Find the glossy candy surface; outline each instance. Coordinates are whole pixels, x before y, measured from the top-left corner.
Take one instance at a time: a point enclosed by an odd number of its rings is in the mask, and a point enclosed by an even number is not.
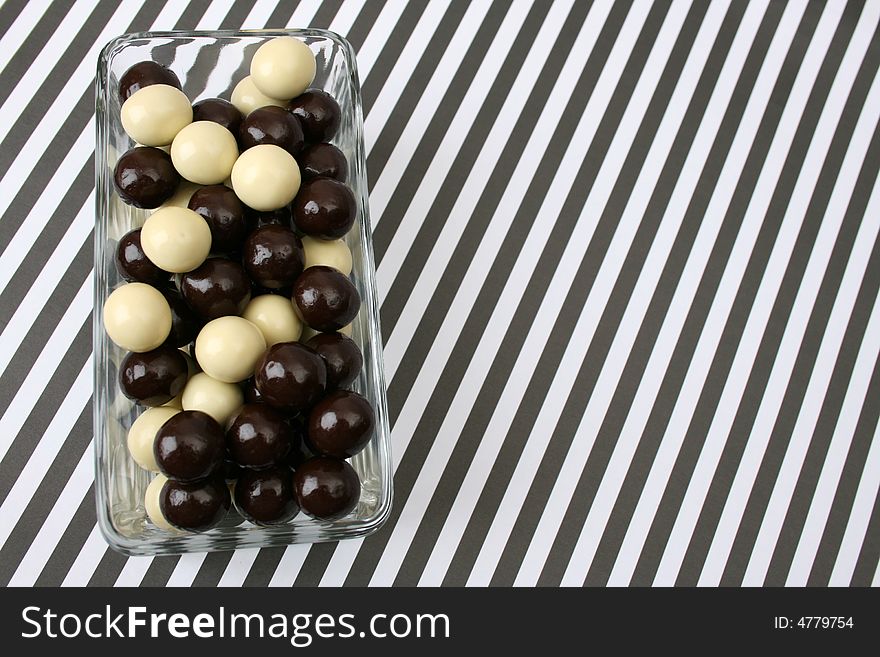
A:
[[[188,305],[203,319],[210,320],[229,315],[240,315],[250,301],[251,285],[243,268],[238,262],[223,258],[211,257],[194,270],[183,274],[180,279],[181,292]]]
[[[244,404],[226,432],[226,442],[228,451],[235,462],[242,466],[258,469],[277,465],[287,457],[295,437],[293,431],[284,414],[266,404]]]
[[[373,436],[376,421],[375,414],[369,402],[362,396],[352,391],[340,390],[325,397],[314,406],[309,415],[307,427],[307,438],[309,446],[315,453],[338,458],[348,458],[362,451]]]
[[[296,227],[305,234],[323,239],[336,239],[344,236],[352,227],[357,215],[357,204],[352,192],[344,183],[328,178],[315,178],[302,184],[292,204],[293,219]]]
[[[286,468],[273,468],[265,470],[244,470],[234,486],[234,497],[236,507],[243,516],[256,524],[277,524],[289,521],[298,513],[299,509],[293,490],[292,473]]]
[[[315,457],[300,465],[294,472],[294,491],[301,510],[312,518],[323,520],[335,520],[348,515],[357,505],[360,495],[360,481],[356,472],[348,462],[339,459],[326,457]]]
[[[119,386],[126,396],[146,406],[160,406],[172,400],[184,389],[188,375],[188,368],[185,356],[174,346],[163,345],[149,351],[140,353],[131,352],[123,359],[119,369]]]
[[[326,367],[322,358],[311,349],[300,343],[290,342],[276,344],[268,349],[256,365],[255,378],[256,386],[266,403],[289,412],[301,412],[307,410],[322,397],[326,389]]]
[[[245,241],[243,249],[243,263],[248,274],[255,283],[265,288],[276,289],[292,285],[303,270],[304,262],[304,253],[301,239],[291,229],[278,225],[266,225],[252,231]]]
[[[133,148],[121,155],[114,169],[113,179],[117,192],[124,202],[139,208],[153,209],[158,207],[174,195],[181,178],[173,165],[170,155],[161,149],[143,146]]]
[[[183,530],[195,532],[207,531],[223,520],[230,508],[231,503],[229,490],[222,477],[218,476],[203,481],[191,483],[169,480],[163,484],[159,496],[159,508],[162,515],[169,524]]]
[[[351,322],[358,313],[360,306],[360,298],[357,290],[347,276],[330,267],[321,265],[307,268],[296,280],[293,287],[292,298],[298,313],[304,323],[316,331],[327,332],[337,331]]]
[[[323,359],[327,368],[327,389],[345,388],[350,385],[357,377],[363,367],[363,355],[357,344],[349,337],[337,332],[331,333],[320,333],[309,340],[306,344],[317,352]]]
[[[165,422],[158,431],[154,445],[154,454],[160,471],[170,478],[182,481],[195,481],[212,476],[222,465],[225,454],[225,440],[223,430],[213,418],[204,412],[191,410],[178,413]]]

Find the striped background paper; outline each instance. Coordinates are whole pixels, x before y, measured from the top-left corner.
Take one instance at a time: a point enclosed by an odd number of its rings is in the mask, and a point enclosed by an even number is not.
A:
[[[880,240],[880,77],[880,2],[648,1],[330,0],[273,1],[4,0],[0,17],[0,329],[0,583],[22,585],[877,585],[880,548],[880,367]],[[135,30],[322,26],[345,35],[357,49],[365,104],[368,162],[393,434],[396,493],[394,514],[382,531],[362,541],[170,558],[126,558],[108,549],[95,526],[91,431],[91,347],[94,118],[92,81],[98,51],[114,36]]]

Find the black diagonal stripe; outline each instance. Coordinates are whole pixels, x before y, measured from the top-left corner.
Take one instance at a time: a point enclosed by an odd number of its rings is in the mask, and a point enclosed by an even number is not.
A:
[[[616,3],[608,15],[540,163],[496,260],[508,264],[491,270],[474,306],[473,320],[482,326],[489,320],[499,291],[506,285],[512,264],[526,246],[524,241],[530,226],[545,201],[558,168],[616,42],[630,7],[625,3]],[[585,157],[579,173],[572,185],[572,190],[583,190],[567,200],[557,219],[499,349],[499,354],[510,354],[509,362],[496,357],[483,388],[495,391],[486,400],[486,405],[479,404],[467,422],[477,422],[473,435],[481,436],[486,427],[515,360],[523,345],[534,315],[541,304],[547,287],[553,277],[567,241],[564,236],[572,231],[579,213],[578,206],[583,204],[616,129],[616,124],[603,120]],[[443,584],[464,585],[482,539],[473,540],[474,532],[485,535],[515,462],[508,469],[497,460],[489,476],[499,479],[485,485]],[[633,64],[629,64],[611,99],[605,116],[621,116],[632,91]],[[519,412],[498,456],[502,460],[507,450],[521,451],[528,430],[521,435],[522,441],[516,446],[511,445],[518,435],[521,418]],[[439,390],[450,384],[453,379],[465,375],[448,367],[438,386]],[[433,321],[426,321],[429,326],[440,321]],[[463,431],[462,438],[471,434]],[[425,320],[430,319],[430,308]]]
[[[74,338],[49,379],[43,391],[0,463],[0,498],[6,496],[55,415],[58,404],[51,400],[64,399],[69,389],[70,382],[75,379],[91,349],[90,333],[85,328],[91,323],[88,317],[79,328]],[[89,272],[92,259],[89,249],[84,246],[77,255],[67,272],[71,278],[52,295],[64,309],[70,304]],[[41,325],[47,335],[51,334],[56,320],[53,313],[44,310],[42,316],[47,325]],[[22,349],[33,350],[37,355],[45,347],[44,343],[22,345]],[[22,381],[30,371],[22,373],[21,379],[10,383],[18,391]],[[50,389],[52,394],[46,394]]]
[[[492,41],[491,37],[499,28],[508,8],[507,3],[494,2],[487,13],[480,29],[470,46],[428,125],[383,213],[382,221],[375,227],[373,237],[376,262],[380,264],[412,202],[415,195],[461,105],[467,102],[466,94],[474,74],[479,67]],[[388,339],[411,289],[411,284],[424,265],[424,260],[418,261],[418,271],[407,270],[416,257],[411,249],[381,307],[382,329],[384,341]],[[431,208],[433,212],[439,201],[451,208],[472,167],[476,154],[471,158],[468,151],[478,152],[483,140],[476,143],[465,139],[453,168],[448,173]],[[368,160],[368,167],[374,171],[384,168],[406,122],[389,120]],[[545,16],[550,7],[544,3],[536,3],[529,12],[529,20],[533,20],[537,10]],[[445,224],[445,220],[432,227],[437,235]],[[493,86],[506,81],[500,74],[493,82]],[[419,231],[420,237],[431,222],[425,221]],[[393,135],[394,144],[383,141],[388,133]],[[394,112],[409,110],[399,102]],[[469,136],[475,132],[472,125]]]
[[[170,44],[158,46],[151,49],[151,59],[164,66],[174,68],[177,54],[181,47],[193,42],[195,40],[190,38],[186,39],[181,38]],[[178,23],[191,24],[193,30],[198,23],[207,11],[213,0],[188,0],[189,3],[179,19]]]
[[[629,380],[628,370],[633,367],[643,370],[666,315],[713,190],[717,184],[726,153],[737,130],[766,49],[770,33],[775,30],[781,17],[781,11],[768,11],[759,27],[717,131],[704,168],[695,188],[695,192],[682,220],[678,234],[665,263],[621,379]],[[658,447],[663,431],[649,418],[639,444],[599,545],[587,580],[587,584],[604,584],[618,552]],[[665,212],[687,152],[681,152],[674,144],[668,165],[676,179],[666,182],[667,171],[662,172],[645,213],[645,220]],[[731,46],[741,15],[737,19],[737,26],[727,27],[727,22],[733,18],[730,11],[721,28],[701,77],[713,75],[716,81]],[[702,78],[697,86],[692,103],[699,102],[700,116],[692,120],[686,115],[677,139],[683,138],[688,145],[692,139],[698,126],[686,127],[702,119],[705,108],[714,90],[715,80],[707,88]]]
[[[294,586],[299,587],[314,587],[318,586],[324,573],[326,571],[338,543],[323,543],[312,545],[294,582]]]
[[[722,585],[741,585],[751,555],[800,412],[808,385],[814,373],[815,363],[843,277],[873,186],[856,186],[837,238],[812,310],[764,456],[750,493],[721,581]],[[876,133],[871,145],[872,160],[867,160],[862,173],[867,172],[873,184],[877,174],[880,133]],[[797,546],[798,536],[779,534],[775,549],[786,549],[793,553]],[[797,292],[796,285],[801,279],[782,281],[794,285],[796,289],[782,288],[777,299],[783,299],[790,294],[791,304]],[[827,446],[833,432],[829,432],[820,437],[814,435],[818,442]],[[808,453],[814,449],[825,450],[811,441]],[[857,354],[858,344],[851,346],[852,358]],[[804,245],[796,245],[793,253],[799,254]],[[804,225],[806,229],[818,231],[819,226]],[[833,392],[842,401],[842,389]],[[805,495],[799,499],[808,503],[809,496]],[[806,263],[794,263],[802,267]],[[786,318],[791,309],[786,309]]]
[[[4,35],[15,21],[26,5],[27,0],[8,0],[0,6],[0,36]]]
[[[380,109],[389,115],[367,158],[367,168],[369,180],[369,192],[373,191],[416,106],[421,98],[439,62],[446,51],[467,10],[466,3],[451,3],[430,39],[418,63],[393,107]],[[383,214],[382,223],[374,227],[373,238],[377,265],[384,251],[381,226],[390,218],[394,221],[387,209]],[[484,19],[497,27],[500,22],[497,15],[504,10],[496,1]],[[364,95],[364,110],[367,114],[373,110],[377,96],[370,97]],[[365,93],[375,89],[377,95],[382,87],[381,83],[372,88],[368,78]],[[469,52],[477,48],[488,49],[488,44],[477,45],[475,39]],[[419,162],[417,151],[410,160],[410,167]],[[410,183],[407,187],[410,198],[415,191],[415,186]],[[479,65],[478,61],[469,61],[472,72]],[[427,163],[422,163],[418,170],[425,171]],[[464,60],[458,71],[465,69]],[[403,177],[397,188],[403,185]]]
[[[796,294],[810,255],[856,123],[880,61],[880,41],[876,41],[866,57],[855,81],[824,162],[816,188],[808,207],[755,359],[756,363],[770,364],[774,362]],[[742,398],[694,531],[677,580],[680,584],[697,583],[725,502],[733,482],[772,370],[769,365],[752,369]],[[764,222],[758,236],[721,339],[722,348],[715,355],[709,380],[716,384],[719,396],[723,389],[777,236],[784,212]],[[711,410],[698,406],[694,417],[710,425],[715,412],[714,404]],[[784,455],[784,445],[781,453],[774,457],[778,462]],[[779,470],[775,462],[770,470]],[[794,165],[799,170],[803,160]],[[806,382],[793,382],[798,387]],[[781,432],[790,434],[790,428]]]
[[[432,497],[395,581],[395,585],[409,586],[417,584],[471,461],[500,396],[527,331],[516,331],[511,327],[504,340],[520,340],[516,348],[502,346],[461,432],[459,439]],[[473,215],[453,254],[421,323],[423,327],[414,335],[403,361],[422,362],[436,337],[443,319],[494,213],[523,154],[527,140],[514,137],[529,133],[544,109],[540,103],[527,103],[519,117],[480,198],[475,205],[481,210]],[[573,90],[572,96],[557,124],[543,159],[530,186],[530,193],[514,218],[489,274],[464,325],[485,326],[509,277],[510,271],[525,246],[525,239],[537,210],[523,212],[534,197],[540,204],[574,131],[602,65],[595,62],[586,66]],[[530,97],[547,98],[562,71],[561,65],[572,48],[593,3],[576,3],[562,26]],[[464,374],[464,367],[454,367],[453,363],[466,364],[470,362],[483,336],[481,332],[461,332],[425,413],[426,417],[437,415],[450,405],[457,390],[457,383]],[[619,3],[614,13],[607,18],[606,26],[621,26],[627,9]],[[437,440],[430,425],[416,429],[415,434]],[[513,317],[532,317],[534,312],[521,305]],[[415,376],[415,367],[398,369],[398,378]],[[597,45],[592,57],[598,57],[603,48]],[[606,57],[614,38],[607,40]],[[439,420],[433,427],[434,432],[439,428]]]
[[[880,415],[880,359],[875,364],[862,407],[845,460],[807,582],[808,586],[828,586],[840,549],[865,467]],[[862,285],[863,289],[872,284],[877,272],[875,257],[880,261],[880,240],[875,244],[871,259],[873,269],[869,267],[871,283],[866,279]],[[878,552],[875,554],[871,569],[876,568]],[[868,583],[873,575],[873,571],[867,575]],[[877,527],[875,507],[874,526]],[[864,581],[865,577],[860,575],[859,579]]]
[[[282,558],[285,552],[285,548],[277,547],[273,548],[262,548],[253,563],[244,581],[243,585],[247,587],[255,587],[260,588],[268,586],[277,569]]]
[[[73,0],[63,0],[50,4],[43,15],[8,62],[0,75],[0,89],[4,90],[1,97],[6,100],[20,80],[23,80],[27,72],[55,32],[70,9],[74,4]]]
[[[49,258],[63,238],[74,218],[74,213],[85,204],[94,187],[94,166],[87,162],[70,183],[70,187],[33,246],[32,253],[43,256],[25,258],[15,276],[0,294],[0,306],[4,319],[0,324],[4,327],[22,305],[24,300]],[[91,268],[92,252],[91,242],[87,239],[79,247],[77,254],[85,253],[83,258],[87,265],[78,277],[65,276],[60,279],[58,285],[43,302],[43,307],[0,376],[0,408],[6,408],[17,393],[19,384],[23,381],[65,312],[78,289],[73,286],[74,278],[81,282]]]
[[[92,484],[71,517],[71,521],[35,583],[36,587],[59,587],[70,572],[79,554],[79,551],[63,549],[68,545],[84,545],[96,521],[96,510],[94,492],[94,484]]]
[[[601,264],[617,229],[620,213],[612,211],[620,205],[619,199],[627,196],[635,183],[643,160],[652,140],[655,128],[638,131],[612,189],[562,306],[562,310],[551,333],[535,375],[541,377],[541,369],[551,360],[561,367],[560,360],[577,322],[578,317],[592,289],[600,270]],[[654,18],[649,16],[640,39],[642,51],[637,70],[633,70],[632,58],[626,67],[632,71],[628,77],[626,72],[615,94],[619,94],[621,84],[628,89],[626,102],[618,106],[610,105],[603,118],[603,124],[612,121],[619,124],[650,52],[664,19],[663,15]],[[491,583],[497,585],[513,579],[518,566],[514,569],[512,559],[520,563],[527,546],[524,533],[526,524],[537,523],[541,514],[524,511],[520,515],[497,565]],[[546,499],[550,492],[549,481],[542,477],[541,471],[550,466],[546,456],[529,488],[523,509],[532,509],[539,499]],[[578,181],[562,212],[562,216],[579,216],[588,197],[589,188],[580,196]],[[553,455],[554,447],[567,453],[568,445],[562,437],[556,431],[548,446],[548,455]],[[527,437],[534,429],[534,419],[529,423],[512,425],[511,432],[523,432]],[[582,167],[581,175],[592,166],[598,167],[605,159],[605,152],[596,158],[597,164],[587,163]],[[617,130],[616,126],[606,131],[600,126],[599,135],[607,134],[610,142]],[[658,85],[662,99],[661,108],[668,102],[667,92]],[[531,407],[531,403],[521,404],[516,414]],[[679,32],[676,37],[676,44],[683,38],[692,36]],[[524,523],[523,513],[532,513],[531,519]],[[579,395],[585,386],[574,383]],[[534,386],[537,380],[534,375],[529,387]],[[550,385],[553,375],[544,379]],[[542,397],[547,392],[545,387],[538,396]],[[654,30],[646,37],[645,30]],[[525,442],[525,438],[514,438]],[[571,202],[577,198],[576,205]],[[595,174],[590,176],[591,183]]]
[[[218,41],[205,43],[200,47],[194,61],[187,72],[186,81],[183,86],[184,93],[191,99],[195,99],[205,92],[206,87],[211,71],[216,67],[218,59],[224,46],[223,42]],[[245,19],[253,7],[253,3],[246,0],[237,0],[216,27],[223,30],[238,29],[242,27]],[[171,61],[168,65],[174,69],[174,65]],[[233,82],[239,81],[237,76]],[[250,61],[246,57],[244,61]],[[168,47],[163,46],[163,50]]]
[[[600,124],[557,220],[531,279],[525,287],[526,291],[547,289],[543,276],[549,281],[553,274],[566,241],[563,235],[569,235],[608,149],[669,5],[665,3],[654,6],[639,36],[610,101],[609,110]],[[535,216],[535,212],[542,204],[568,141],[566,131],[572,131],[593,91],[630,7],[623,3],[615,5],[609,16],[584,71],[564,113],[572,123],[560,124],[541,165],[538,170],[539,174],[530,187],[534,194],[529,194],[517,212],[515,224],[523,227],[521,231],[510,230],[509,235],[519,232],[524,237]],[[397,491],[410,492],[431,446],[431,436],[436,435],[445,409],[466,369],[467,360],[451,360],[437,384],[431,404],[437,407],[425,412],[414,433],[414,437],[398,469],[396,480]],[[484,325],[494,309],[495,299],[486,299],[486,304],[475,304],[474,311],[486,313],[478,325]],[[395,395],[405,395],[402,387],[395,393],[399,380],[391,386],[391,405],[396,406]],[[397,375],[407,371],[407,364],[402,362]],[[447,300],[438,319],[442,318],[448,308]],[[559,146],[555,145],[557,134],[563,138]],[[430,342],[425,342],[419,348],[430,349]],[[491,286],[505,284],[493,279]],[[521,238],[512,243],[522,247]],[[503,277],[505,269],[499,269],[498,274]],[[437,290],[443,290],[442,280]],[[508,241],[506,249],[513,245]]]
[[[172,574],[179,560],[179,556],[159,556],[154,557],[143,578],[140,586],[149,587],[164,587]]]
[[[867,587],[872,585],[880,559],[880,495],[878,495],[875,502],[857,562],[849,586]]]
[[[107,1],[98,4],[49,75],[23,111],[19,120],[0,145],[0,171],[5,173],[22,150],[38,122],[30,123],[34,117],[42,117],[45,111],[54,101],[117,8],[118,3]],[[15,199],[0,219],[0,246],[4,251],[18,229],[22,219],[26,217],[65,157],[94,111],[92,89],[88,88],[78,102],[69,108],[70,114],[59,129],[46,152],[39,159],[27,184],[15,192]],[[149,15],[154,18],[161,10],[162,6],[154,6],[149,9]],[[136,18],[140,20],[139,25],[149,25],[142,19],[146,11],[143,7]]]
[[[326,29],[330,24],[338,12],[342,5],[342,0],[323,0],[319,8],[310,23],[311,26]]]
[[[398,577],[398,584],[417,583],[431,552],[431,547],[442,529],[449,514],[457,490],[479,445],[479,438],[484,435],[504,387],[503,382],[508,379],[528,330],[516,331],[516,326],[511,326],[493,363],[459,439],[456,448],[444,472]],[[707,6],[695,5],[687,17],[681,33],[682,37],[677,43],[646,115],[659,121],[662,111],[664,81],[669,82],[667,91],[671,95],[679,66],[684,64],[690,44],[683,37],[696,31]],[[528,297],[524,297],[514,317],[534,316],[542,298],[536,298],[534,307],[525,306]],[[462,335],[459,342],[468,344],[467,353],[473,354],[481,335]],[[643,144],[650,129],[651,119],[640,128],[634,143]],[[505,277],[495,282],[500,286],[490,292],[492,298],[497,298],[507,281]],[[521,240],[528,231],[513,226],[509,234],[520,236],[520,246],[524,246]],[[465,325],[482,325],[489,320],[469,317]],[[560,38],[557,44],[564,51],[570,49],[571,44]],[[572,26],[572,40],[582,19],[578,16]],[[638,157],[635,150],[630,155],[630,167]],[[482,304],[476,303],[473,313],[482,313]],[[547,65],[559,60],[552,53]],[[545,92],[538,90],[532,95],[545,96]],[[504,260],[512,263],[516,256]],[[513,339],[515,346],[506,346]],[[508,157],[502,156],[501,161],[507,161]],[[463,361],[471,360],[469,355]],[[455,355],[460,345],[456,345]],[[484,285],[483,293],[488,291]]]
[[[368,115],[372,109],[376,99],[387,79],[391,71],[396,64],[407,41],[417,25],[427,5],[426,0],[416,0],[407,3],[383,45],[381,50],[373,64],[369,74],[362,82],[361,92],[364,116]],[[445,16],[438,26],[437,32],[441,32],[451,27],[454,32],[454,26],[445,25]],[[390,111],[391,107],[385,110]]]
[[[384,9],[386,3],[385,0],[374,0],[365,4],[361,10],[356,20],[348,31],[345,38],[349,41],[356,51],[359,51],[382,10]]]
[[[656,455],[664,430],[648,420],[604,532],[586,579],[587,585],[600,585],[606,583]],[[620,384],[605,416],[614,424],[600,428],[600,436],[604,430],[620,432],[668,310],[676,286],[668,284],[670,271],[676,271],[676,284],[687,255],[676,256],[673,249],[638,334],[623,372]],[[793,140],[790,160],[797,161],[806,154],[812,132],[852,31],[842,27],[832,41],[827,58],[821,69],[798,130]],[[562,525],[557,542],[576,540],[585,516]],[[786,190],[778,190],[775,199],[776,204],[787,201]],[[555,547],[548,560],[548,566],[561,557]],[[780,212],[779,208],[771,202],[769,213]],[[580,504],[581,497],[576,492],[575,499]],[[572,549],[575,544],[567,543]]]
[[[722,27],[715,48],[717,61],[705,65],[687,113],[698,112],[695,117],[683,119],[674,143],[657,183],[648,206],[620,270],[573,388],[577,393],[571,395],[554,432],[554,441],[562,435],[569,446],[573,441],[579,423],[573,420],[582,415],[602,370],[607,363],[608,354],[658,230],[692,142],[742,14],[736,11],[725,19],[735,22],[732,28]],[[645,362],[650,352],[651,341],[647,346],[632,349],[605,417],[599,428],[584,469],[538,582],[539,585],[559,585],[579,536],[579,529],[590,510],[617,443],[627,410],[644,373]],[[604,211],[619,218],[625,210],[633,180],[619,194],[620,180]],[[660,80],[658,92],[673,83]],[[652,140],[658,125],[648,123]],[[649,108],[646,117],[661,113],[663,108],[656,111]],[[694,33],[695,28],[682,31]]]
[[[811,39],[821,8],[814,3],[809,5],[795,34],[779,73],[724,219],[720,228],[705,271],[695,294],[691,311],[686,318],[647,424],[658,434],[662,436],[677,401],[679,393],[738,231],[741,219],[745,212],[756,184],[757,178],[776,130],[785,101],[789,94],[803,55]],[[707,429],[690,428],[684,440],[680,454],[666,487],[633,576],[633,584],[651,584],[687,486],[687,481],[699,455]],[[770,6],[750,52],[734,94],[735,100],[743,103],[737,111],[742,112],[765,56],[784,7],[775,2]],[[669,259],[670,264],[681,254],[685,260],[697,233],[697,227],[690,228],[693,217],[691,210],[702,204],[698,224],[711,196],[712,188],[703,188],[702,176],[684,224],[690,227],[679,234]],[[728,126],[722,125],[714,145],[725,143],[722,151],[710,154],[713,163],[705,168],[713,188],[724,165],[725,156],[735,136],[741,116],[737,116]],[[772,26],[770,33],[764,32],[768,19]],[[746,91],[746,97],[738,97],[742,85]]]
[[[91,404],[88,404],[77,419],[67,439],[50,467],[54,476],[48,476],[39,484],[39,491],[26,506],[19,521],[0,550],[0,586],[7,586],[25,554],[42,526],[42,521],[48,516],[74,469],[80,460],[91,439]],[[39,522],[28,522],[32,518],[39,519]],[[68,377],[65,382],[69,384],[73,377]],[[84,363],[84,359],[79,362],[79,370]],[[89,328],[89,322],[84,325],[86,332]],[[55,392],[55,399],[59,393]]]
[[[295,9],[299,4],[299,0],[289,2],[287,1],[278,2],[266,22],[265,26],[267,29],[284,28],[288,23]]]
[[[88,354],[91,349],[91,342],[87,329],[76,337],[68,352],[60,364],[53,379],[55,381],[66,372],[68,383],[75,376],[82,364],[82,359],[77,364],[71,354],[80,353]],[[151,25],[164,6],[159,3],[151,3],[149,9],[142,7],[132,20],[127,31],[142,31]],[[73,278],[81,281],[90,268],[92,259],[91,250],[91,238],[85,242],[71,264],[68,274],[81,268],[82,274]],[[182,15],[177,25],[178,29],[192,29],[206,7],[207,3],[195,3],[190,5]],[[60,481],[66,481],[63,476],[69,476],[77,462],[66,458],[63,463],[57,460],[52,470],[53,474],[61,475]],[[56,299],[58,294],[68,295],[67,301],[62,300],[58,308],[66,308],[69,304],[69,299],[75,291],[71,292],[69,280],[65,278],[53,294],[52,300]],[[22,440],[28,437],[41,435],[45,426],[37,432],[26,424],[10,451],[22,449]],[[28,422],[37,422],[46,425],[51,418],[45,416],[54,405],[37,403],[38,408],[46,409],[32,415]],[[51,384],[46,389],[47,394],[51,394],[53,399],[63,398],[64,392]],[[41,324],[39,318],[35,326],[50,333],[54,326],[56,319],[51,319],[45,324]],[[84,196],[91,190],[84,179],[78,193],[85,191]],[[85,108],[90,101],[91,92],[87,92],[81,100]],[[12,454],[8,454],[0,468],[6,467]],[[63,218],[65,207],[62,203],[57,214]],[[23,548],[22,554],[30,544],[19,543],[19,547]],[[65,228],[70,219],[57,222]],[[14,481],[14,477],[8,478],[3,474],[3,481]],[[51,147],[54,149],[59,147],[57,138]],[[68,438],[68,443],[75,443],[74,435]],[[92,13],[90,21],[96,20],[96,14]],[[76,190],[72,188],[68,194]],[[82,207],[81,203],[75,207]],[[19,530],[18,526],[13,534]],[[79,543],[77,549],[83,544]],[[79,536],[74,536],[74,541]],[[79,186],[76,182],[75,187]]]
[[[127,557],[113,549],[108,548],[105,551],[89,581],[87,586],[94,587],[112,587],[122,571],[127,561]],[[95,518],[94,510],[90,515],[91,525],[94,526]]]
[[[663,71],[628,155],[603,211],[600,224],[618,225],[626,208],[673,92],[693,45],[693,36],[699,29],[707,8],[699,4],[691,8]],[[601,370],[600,363],[604,363],[640,274],[642,266],[658,229],[663,214],[659,213],[650,219],[646,216],[640,224],[596,330],[595,336],[585,359],[585,369],[589,371],[588,384],[584,387],[575,386],[578,398],[585,406]],[[591,480],[583,482],[588,492],[575,498],[579,502],[583,502],[588,509],[605,469],[619,434],[602,427],[590,456],[594,461]],[[574,544],[561,548],[569,551],[565,563],[548,558],[547,569],[538,584],[561,578]],[[573,430],[565,439],[571,444],[575,438]],[[574,417],[574,413],[563,412],[563,417]],[[553,434],[560,437],[560,425]],[[589,462],[584,472],[591,472]],[[594,345],[601,345],[594,354]]]

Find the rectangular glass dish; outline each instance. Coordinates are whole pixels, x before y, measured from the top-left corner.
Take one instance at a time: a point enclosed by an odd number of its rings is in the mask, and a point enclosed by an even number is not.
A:
[[[354,51],[348,42],[330,31],[309,29],[200,32],[158,32],[123,35],[109,43],[100,54],[96,80],[96,147],[95,298],[93,320],[95,469],[97,516],[102,533],[112,547],[127,555],[156,555],[266,547],[337,540],[364,536],[378,529],[390,513],[392,494],[390,437],[368,204],[361,99]],[[330,522],[317,521],[300,514],[288,524],[265,528],[245,522],[232,510],[222,525],[202,534],[167,532],[156,527],[147,519],[143,499],[151,475],[135,463],[126,449],[127,431],[140,411],[118,390],[118,365],[125,353],[106,336],[102,321],[104,301],[113,289],[124,282],[116,271],[114,256],[118,238],[143,224],[149,212],[124,204],[115,192],[111,174],[119,155],[135,145],[122,128],[117,87],[119,78],[129,66],[148,59],[170,67],[177,74],[191,102],[214,96],[229,99],[233,86],[248,73],[248,64],[257,47],[269,37],[289,35],[302,39],[316,55],[317,73],[313,86],[323,89],[336,98],[342,110],[341,126],[333,142],[346,155],[349,165],[348,183],[358,202],[358,218],[345,239],[351,250],[353,262],[351,278],[362,299],[361,309],[353,324],[352,337],[363,350],[364,369],[351,388],[367,397],[378,416],[375,436],[365,450],[350,460],[361,480],[361,498],[355,510],[345,518]]]

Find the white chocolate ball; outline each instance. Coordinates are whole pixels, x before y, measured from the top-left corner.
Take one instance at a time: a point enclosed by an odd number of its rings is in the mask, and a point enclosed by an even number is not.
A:
[[[269,97],[289,99],[296,97],[305,91],[314,79],[316,72],[316,57],[305,43],[293,37],[276,37],[262,44],[255,53],[251,61],[250,71],[253,82],[262,93]]]
[[[303,324],[296,314],[290,299],[279,295],[267,294],[253,297],[241,316],[256,325],[260,330],[268,346],[283,342],[297,341],[302,333]]]
[[[251,76],[247,76],[238,83],[233,90],[231,96],[231,103],[245,116],[255,109],[266,106],[275,106],[282,107],[286,105],[289,100],[270,97],[264,94],[256,87]]]
[[[142,283],[128,283],[114,290],[106,300],[103,312],[103,322],[108,335],[115,344],[129,351],[136,352],[145,352],[156,348],[165,342],[170,332],[172,319],[170,307],[166,299],[155,287]]]
[[[204,185],[221,184],[230,174],[238,155],[238,149],[236,139],[228,129],[213,121],[197,121],[186,126],[177,133],[171,145],[171,156],[173,164],[182,177],[189,181]]]
[[[187,208],[192,195],[203,186],[185,180],[181,180],[174,194],[159,207],[150,212],[154,212],[159,209],[167,207],[172,207]]]
[[[133,459],[140,467],[153,472],[158,472],[159,468],[156,462],[153,449],[156,434],[163,424],[169,419],[181,411],[180,409],[164,406],[148,408],[135,420],[128,433],[127,440],[127,447]]]
[[[186,385],[182,393],[183,410],[196,410],[204,412],[211,416],[223,427],[244,403],[243,393],[240,387],[234,383],[228,383],[217,380],[204,373],[200,373],[193,376]]]
[[[332,267],[347,275],[351,274],[352,266],[352,254],[346,243],[342,239],[330,240],[324,240],[308,236],[302,236],[305,259],[304,269],[321,264]]]
[[[160,268],[173,273],[184,273],[194,269],[204,262],[210,251],[212,238],[210,229],[203,217],[188,208],[172,207],[160,208],[146,219],[141,232],[141,245],[144,252],[150,260]]]
[[[266,342],[258,327],[247,320],[237,316],[226,316],[208,322],[201,330],[196,339],[196,359],[205,373],[217,380],[228,383],[235,383],[245,380],[253,375],[256,363],[266,349]]]
[[[135,141],[147,146],[164,146],[170,144],[181,129],[192,122],[193,115],[190,101],[182,91],[169,85],[156,84],[141,88],[125,101],[121,109],[121,122],[127,134]]]
[[[144,504],[148,516],[155,526],[163,530],[174,531],[175,529],[165,518],[161,511],[159,501],[161,492],[164,485],[169,479],[163,474],[158,474],[150,483],[146,490]]]
[[[320,333],[320,332],[313,329],[307,325],[303,325],[303,330],[299,341],[304,343]],[[353,329],[353,324],[349,324],[336,331],[351,338]]]
[[[281,208],[290,203],[298,192],[301,180],[299,167],[291,154],[277,145],[261,144],[245,150],[237,159],[232,169],[231,177],[234,191],[241,201],[257,211],[269,211]]]

